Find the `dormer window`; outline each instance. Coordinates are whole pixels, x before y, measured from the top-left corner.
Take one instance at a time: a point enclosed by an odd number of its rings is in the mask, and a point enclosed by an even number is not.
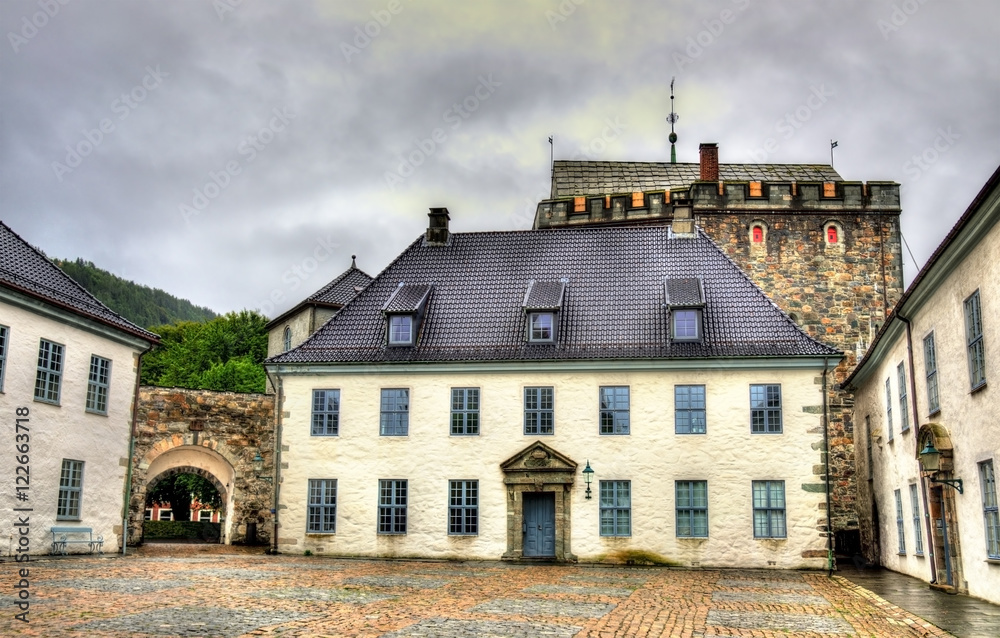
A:
[[[664,280],[665,305],[669,313],[670,336],[671,342],[698,342],[703,340],[703,312],[705,305],[705,298],[702,280],[696,276],[691,278],[671,278]]]
[[[386,318],[387,344],[391,346],[411,346],[416,345],[421,321],[424,315],[432,287],[432,284],[408,284],[404,282],[400,282],[396,289],[382,307],[382,311]]]
[[[568,279],[562,279],[558,281],[539,281],[531,280],[528,285],[522,305],[527,319],[526,334],[528,343],[553,344],[557,339],[557,316],[562,307],[563,301]]]

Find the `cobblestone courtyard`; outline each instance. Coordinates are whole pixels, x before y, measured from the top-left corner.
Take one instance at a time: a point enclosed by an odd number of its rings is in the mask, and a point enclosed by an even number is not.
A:
[[[156,636],[356,636],[393,638],[441,636],[447,638],[669,636],[694,637],[846,636],[883,637],[951,636],[841,577],[828,578],[825,573],[747,570],[687,570],[658,568],[350,560],[314,557],[200,553],[194,548],[181,556],[146,549],[131,557],[77,558],[29,562],[30,622],[15,621],[19,564],[0,564],[2,578],[0,636]]]

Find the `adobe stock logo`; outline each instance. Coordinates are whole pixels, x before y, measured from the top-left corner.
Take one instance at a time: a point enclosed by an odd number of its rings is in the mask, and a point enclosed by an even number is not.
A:
[[[37,4],[41,11],[35,12],[31,17],[23,16],[21,21],[19,33],[8,31],[7,36],[13,50],[17,54],[19,50],[38,34],[39,30],[45,27],[60,11],[61,6],[67,5],[70,0],[38,0]]]

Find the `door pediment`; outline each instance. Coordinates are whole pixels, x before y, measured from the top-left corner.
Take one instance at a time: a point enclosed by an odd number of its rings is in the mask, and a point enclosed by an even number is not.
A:
[[[551,482],[572,483],[578,464],[570,458],[557,451],[540,441],[536,441],[500,464],[502,471],[510,478],[514,475],[525,477],[538,474],[557,475],[562,479],[553,480],[556,476],[548,476],[544,482]]]

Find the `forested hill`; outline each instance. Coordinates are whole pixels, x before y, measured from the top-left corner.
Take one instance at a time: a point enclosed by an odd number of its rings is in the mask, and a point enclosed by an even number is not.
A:
[[[53,259],[62,270],[110,308],[134,323],[144,328],[184,321],[204,322],[217,317],[216,313],[206,307],[198,307],[186,300],[177,298],[162,290],[134,283],[97,267],[93,263],[78,259],[74,261]]]

